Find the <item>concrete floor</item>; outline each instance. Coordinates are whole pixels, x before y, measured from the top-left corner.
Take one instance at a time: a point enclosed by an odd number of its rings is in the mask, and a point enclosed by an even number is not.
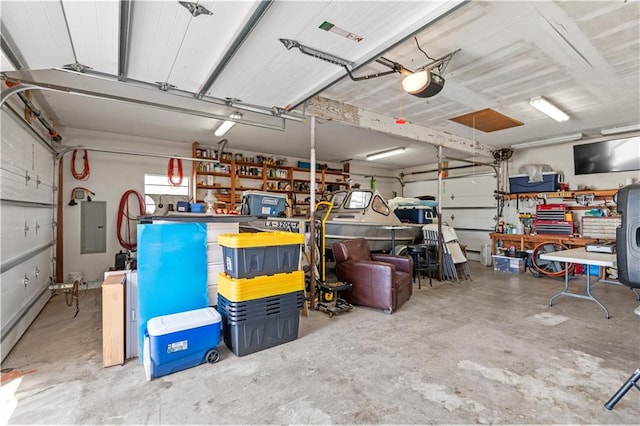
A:
[[[611,311],[611,318],[607,320],[602,309],[591,301],[561,297],[552,308],[547,306],[548,298],[563,287],[559,280],[498,272],[471,261],[473,280],[457,284],[435,281],[432,288],[415,289],[412,299],[391,316],[365,307],[331,318],[319,311],[302,318],[297,341],[239,358],[220,343],[221,361],[213,365],[202,365],[147,382],[138,360],[130,360],[123,366],[102,368],[100,290],[90,290],[81,295],[79,316],[73,318],[75,307],[66,307],[63,294],[53,298],[1,366],[22,371],[22,377],[2,384],[2,415],[9,424],[333,424],[374,423],[378,424],[559,423],[637,424],[640,417],[640,392],[633,388],[611,412],[602,406],[640,365],[640,319],[632,312],[639,304],[628,287],[597,284],[594,292]],[[576,278],[571,286],[581,290],[584,281]]]

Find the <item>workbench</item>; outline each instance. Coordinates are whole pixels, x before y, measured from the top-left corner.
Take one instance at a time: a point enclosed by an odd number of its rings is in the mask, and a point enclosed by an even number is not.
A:
[[[578,247],[582,247],[589,243],[597,241],[595,238],[589,238],[573,237],[565,235],[547,234],[537,234],[533,235],[529,234],[514,234],[490,233],[492,254],[496,254],[496,245],[497,241],[502,241],[504,247],[515,246],[516,250],[524,251],[526,249],[532,249],[537,245],[544,242],[562,243],[569,248]]]

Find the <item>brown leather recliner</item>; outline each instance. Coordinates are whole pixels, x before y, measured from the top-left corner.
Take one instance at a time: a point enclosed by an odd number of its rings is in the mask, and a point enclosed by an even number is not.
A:
[[[382,309],[390,315],[411,297],[413,288],[412,272],[413,268],[413,258],[405,256],[371,253],[367,241],[363,238],[336,242],[331,245],[336,263],[336,275],[338,280],[352,284],[352,288],[346,291],[343,296],[352,303],[365,306]]]

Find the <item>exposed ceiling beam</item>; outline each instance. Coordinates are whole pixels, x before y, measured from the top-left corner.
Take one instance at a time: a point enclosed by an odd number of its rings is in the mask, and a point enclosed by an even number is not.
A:
[[[129,48],[131,29],[131,21],[132,17],[131,12],[132,5],[130,0],[120,0],[119,29],[119,42],[118,65],[118,81],[127,81],[127,73],[129,57]]]
[[[492,153],[496,148],[471,140],[408,122],[402,125],[396,124],[395,118],[362,108],[321,97],[315,96],[306,103],[305,114],[356,126],[366,129],[376,131],[399,137],[405,138],[481,156],[493,157]]]
[[[234,40],[229,48],[225,53],[216,67],[209,76],[196,95],[197,99],[202,99],[225,68],[237,52],[241,46],[250,34],[263,15],[272,4],[272,0],[261,0],[259,5],[251,16],[248,22],[245,24],[240,33]]]

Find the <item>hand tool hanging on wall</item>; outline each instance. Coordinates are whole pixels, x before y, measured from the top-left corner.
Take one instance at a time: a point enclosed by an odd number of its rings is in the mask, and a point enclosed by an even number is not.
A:
[[[167,173],[169,182],[172,187],[178,187],[182,184],[183,180],[183,175],[182,160],[178,159],[170,158],[168,164],[168,169]],[[178,175],[178,179],[174,181],[174,173],[175,163],[177,163]]]
[[[80,173],[77,172],[75,166],[76,162],[77,150],[74,149],[72,156],[71,168],[71,172],[73,176],[76,180],[87,180],[90,174],[90,169],[88,155],[87,149],[83,150],[84,154],[83,161],[84,163],[82,172]]]

